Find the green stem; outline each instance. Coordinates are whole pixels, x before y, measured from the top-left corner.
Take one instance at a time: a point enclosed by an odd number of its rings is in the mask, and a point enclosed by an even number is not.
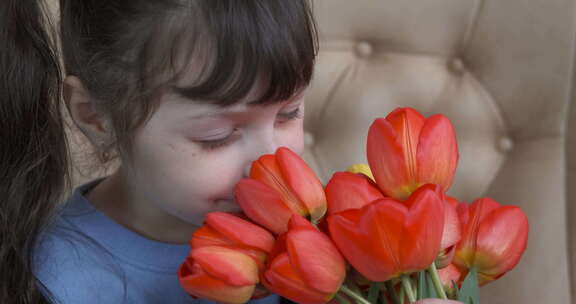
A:
[[[402,280],[402,284],[410,303],[412,303],[416,302],[416,297],[412,288],[412,285],[411,280],[408,275],[402,275],[401,280]]]
[[[442,299],[447,299],[447,296],[443,287],[442,284],[441,280],[436,267],[435,262],[433,262],[429,268],[428,269],[428,270],[431,275],[434,286],[436,290],[436,291],[441,298]]]
[[[349,296],[357,302],[363,304],[372,304],[368,301],[363,297],[350,289],[345,285],[343,285],[340,287],[340,291]]]
[[[345,297],[341,294],[340,293],[336,293],[335,298],[340,304],[351,304],[351,302]]]
[[[377,303],[380,293],[383,282],[372,282],[369,290],[368,297],[368,301],[371,303]]]
[[[391,281],[386,281],[385,284],[384,284],[387,291],[391,296],[394,303],[395,304],[400,304],[400,299],[398,295],[394,286]]]

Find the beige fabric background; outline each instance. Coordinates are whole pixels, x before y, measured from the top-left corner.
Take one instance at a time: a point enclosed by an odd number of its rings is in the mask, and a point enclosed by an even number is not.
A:
[[[576,261],[573,255],[576,229],[574,222],[576,198],[576,108],[573,104],[574,64],[575,2],[571,0],[448,0],[411,1],[401,0],[315,0],[315,8],[321,35],[321,48],[315,77],[307,101],[305,158],[326,182],[335,170],[344,170],[350,163],[365,162],[364,146],[368,127],[374,118],[384,116],[396,107],[405,106],[415,107],[426,115],[443,112],[456,126],[461,158],[451,195],[468,202],[480,196],[489,196],[504,204],[514,204],[523,208],[531,221],[528,249],[517,268],[499,280],[481,289],[483,303],[571,303],[576,285],[570,279],[574,272],[571,267]],[[72,129],[76,185],[106,173],[90,171],[83,137]]]
[[[316,5],[322,40],[322,49],[307,116],[307,129],[309,137],[308,157],[326,180],[332,171],[344,169],[348,164],[365,160],[364,146],[366,130],[372,120],[399,106],[413,106],[428,115],[440,112],[448,116],[455,124],[460,147],[461,159],[451,194],[465,202],[481,196],[489,196],[504,204],[514,204],[523,208],[531,221],[528,250],[516,269],[499,280],[481,289],[483,303],[571,303],[569,243],[573,234],[573,213],[569,203],[574,204],[573,178],[570,174],[567,181],[566,158],[574,173],[573,153],[576,148],[574,128],[566,128],[568,107],[572,99],[574,40],[574,1],[554,0],[463,1],[459,0],[409,1],[399,0],[372,1],[318,0]],[[566,149],[566,137],[571,145]]]

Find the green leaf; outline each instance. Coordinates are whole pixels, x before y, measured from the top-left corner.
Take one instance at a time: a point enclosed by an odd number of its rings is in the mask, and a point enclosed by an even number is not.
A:
[[[462,284],[462,286],[458,293],[458,300],[466,304],[480,304],[479,293],[479,287],[477,275],[477,271],[475,267],[471,267],[470,271]]]
[[[457,299],[459,298],[459,289],[457,283],[453,280],[452,279],[452,284],[454,291],[456,300]]]

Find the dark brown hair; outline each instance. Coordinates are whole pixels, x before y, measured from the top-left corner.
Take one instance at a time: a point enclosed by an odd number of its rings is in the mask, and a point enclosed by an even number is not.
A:
[[[109,118],[115,134],[115,141],[109,143],[107,150],[116,148],[120,155],[129,155],[134,131],[143,125],[158,105],[157,93],[172,91],[197,102],[207,102],[223,106],[231,105],[245,96],[259,77],[266,78],[268,87],[256,104],[285,100],[310,83],[317,51],[317,36],[309,3],[305,0],[290,1],[280,0],[245,0],[241,1],[221,0],[135,0],[125,1],[87,0],[79,1],[61,0],[61,32],[66,73],[79,77],[93,98],[99,110]],[[180,85],[182,78],[190,70],[200,70],[197,76],[184,86]]]
[[[99,111],[109,118],[115,139],[104,150],[129,161],[131,142],[136,131],[145,124],[158,106],[158,94],[171,91],[197,102],[204,102],[226,107],[244,98],[257,81],[264,80],[267,88],[253,104],[264,104],[288,99],[310,83],[318,47],[316,31],[309,0],[60,0],[62,59],[67,74],[79,77]],[[53,213],[57,202],[68,185],[68,152],[60,109],[62,81],[55,44],[45,30],[49,22],[35,0],[1,0],[0,5],[0,114],[1,143],[0,148],[0,236],[0,303],[28,303],[47,302],[42,296],[48,294],[35,280],[31,269],[34,245]],[[200,72],[192,79],[183,79],[192,70]]]
[[[0,303],[47,303],[32,276],[32,261],[34,246],[40,232],[48,222],[54,208],[69,182],[68,175],[68,152],[60,109],[61,73],[58,64],[55,45],[45,29],[50,27],[45,9],[39,6],[37,0],[2,0],[0,4],[0,82],[0,283]]]

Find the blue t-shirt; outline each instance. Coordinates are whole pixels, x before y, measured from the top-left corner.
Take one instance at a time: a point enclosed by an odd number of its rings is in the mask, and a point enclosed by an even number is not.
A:
[[[34,274],[52,295],[57,303],[66,304],[125,303],[153,304],[160,303],[213,303],[210,301],[192,298],[180,287],[177,275],[178,268],[190,251],[190,246],[169,244],[150,240],[122,226],[95,208],[87,199],[84,194],[102,181],[102,177],[78,187],[62,208],[48,230],[42,235],[38,244],[34,261]],[[280,299],[276,294],[250,302],[259,304],[278,304]]]

